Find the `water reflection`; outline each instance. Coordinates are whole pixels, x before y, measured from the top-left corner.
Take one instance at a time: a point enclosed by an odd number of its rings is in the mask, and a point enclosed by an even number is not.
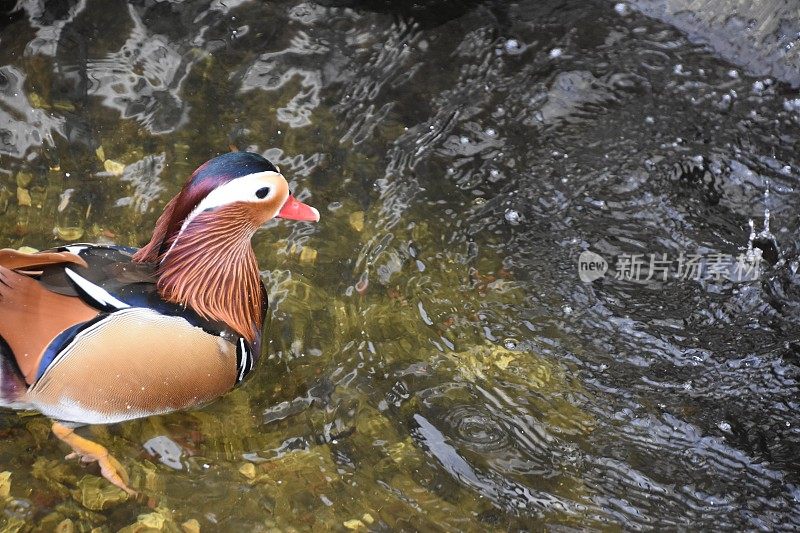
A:
[[[94,473],[63,462],[42,418],[0,413],[0,471],[12,472],[1,526],[27,521],[44,530],[70,519],[79,528],[128,526],[140,515],[169,527],[194,519],[205,529],[250,530],[254,527],[487,530],[574,527],[765,529],[798,526],[798,296],[797,143],[800,114],[789,86],[717,58],[667,25],[647,19],[628,6],[554,0],[513,4],[435,1],[412,6],[366,2],[147,2],[87,1],[20,4],[0,33],[0,245],[45,247],[69,237],[131,245],[143,244],[164,203],[198,162],[232,145],[262,153],[281,167],[297,196],[325,208],[322,225],[269,223],[254,241],[272,303],[265,363],[248,384],[205,409],[90,431],[127,464],[134,486],[157,502],[155,510],[105,494]],[[753,279],[707,277],[643,283],[614,278],[614,257],[633,253],[761,254],[763,271]],[[612,271],[590,284],[579,281],[575,262],[585,249],[606,258]]]

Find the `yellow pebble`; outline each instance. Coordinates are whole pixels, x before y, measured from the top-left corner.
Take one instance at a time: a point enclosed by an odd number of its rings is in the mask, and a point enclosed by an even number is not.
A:
[[[53,103],[53,107],[58,110],[63,111],[75,111],[75,105],[68,101],[57,101]]]
[[[189,519],[181,524],[181,527],[184,533],[200,533],[201,530],[199,522],[195,519]]]
[[[350,214],[349,217],[349,223],[351,227],[355,230],[359,232],[363,231],[365,215],[363,211],[358,211]]]
[[[62,227],[56,226],[54,229],[54,233],[60,240],[67,241],[74,241],[80,239],[84,233],[84,229],[80,227]]]
[[[33,180],[33,175],[27,172],[19,172],[16,177],[16,182],[18,187],[23,188],[27,188]]]
[[[154,529],[159,531],[163,529],[166,523],[166,519],[163,515],[154,512],[154,513],[145,514],[139,516],[137,522],[142,525],[148,528]]]
[[[104,162],[104,167],[107,172],[113,175],[118,176],[123,174],[125,169],[125,165],[121,163],[114,161],[110,159],[106,159]]]
[[[362,520],[367,524],[371,524],[374,523],[374,519],[370,513],[364,513],[362,516]]]
[[[344,522],[343,524],[347,529],[352,530],[365,529],[366,527],[362,521],[358,519],[352,519]]]
[[[28,98],[33,108],[42,108],[46,107],[46,103],[42,97],[38,93],[32,92],[28,94]]]
[[[56,526],[55,531],[57,533],[74,533],[75,530],[73,521],[68,518],[62,521]]]
[[[32,202],[30,194],[28,190],[24,188],[18,187],[17,190],[17,198],[19,206],[31,206]]]
[[[4,498],[10,496],[11,480],[11,472],[5,471],[0,473],[0,498]]]
[[[254,464],[250,463],[244,463],[239,469],[240,474],[249,479],[254,479],[256,475],[256,469]]]
[[[300,261],[304,263],[315,263],[317,256],[317,250],[316,250],[307,246],[302,249],[300,256]]]

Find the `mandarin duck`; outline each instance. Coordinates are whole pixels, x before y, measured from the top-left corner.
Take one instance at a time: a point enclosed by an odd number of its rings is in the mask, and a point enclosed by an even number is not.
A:
[[[279,169],[257,153],[230,152],[206,162],[191,175],[179,193],[165,206],[149,243],[139,250],[119,246],[76,244],[30,254],[8,249],[0,250],[0,407],[37,410],[53,420],[52,432],[74,450],[69,456],[99,464],[103,477],[130,494],[126,471],[105,448],[74,433],[80,425],[114,423],[199,406],[232,389],[248,375],[258,358],[267,297],[250,239],[261,225],[275,217],[304,221],[319,221],[319,211],[295,199]]]

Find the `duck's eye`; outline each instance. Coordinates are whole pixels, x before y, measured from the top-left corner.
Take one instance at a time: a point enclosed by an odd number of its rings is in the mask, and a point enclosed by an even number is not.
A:
[[[256,196],[260,199],[262,199],[266,197],[270,192],[270,188],[268,187],[263,187],[256,191]]]

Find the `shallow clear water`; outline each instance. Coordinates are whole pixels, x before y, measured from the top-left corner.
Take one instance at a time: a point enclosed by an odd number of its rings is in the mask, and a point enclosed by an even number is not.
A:
[[[261,152],[280,166],[298,195],[323,213],[320,224],[272,223],[253,240],[272,299],[265,358],[247,384],[204,409],[83,431],[106,445],[125,464],[142,499],[125,501],[89,468],[62,460],[65,448],[48,434],[48,421],[36,415],[0,412],[0,472],[10,472],[10,496],[0,473],[0,528],[48,531],[68,518],[78,531],[146,524],[169,531],[194,518],[205,531],[321,530],[539,530],[558,527],[629,529],[788,529],[800,527],[800,421],[797,391],[800,341],[799,94],[781,81],[753,77],[665,24],[607,2],[432,2],[433,9],[379,3],[144,2],[78,0],[27,5],[6,15],[0,34],[0,246],[45,248],[67,240],[143,245],[164,204],[199,163],[231,146]],[[667,278],[622,275],[632,254],[668,260]],[[605,277],[586,284],[579,279],[578,256],[588,249],[609,264]],[[713,258],[741,256],[751,268],[742,276]],[[681,255],[699,257],[699,270],[681,272]]]

